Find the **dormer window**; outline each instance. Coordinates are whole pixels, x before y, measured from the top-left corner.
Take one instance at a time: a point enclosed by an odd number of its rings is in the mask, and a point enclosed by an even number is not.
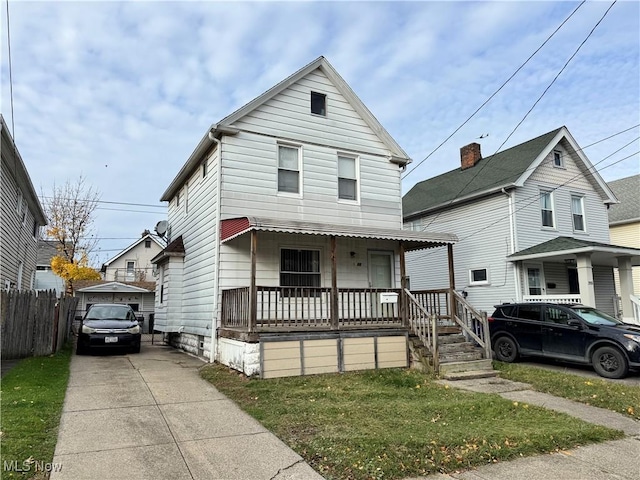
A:
[[[311,92],[311,113],[322,116],[326,116],[326,95],[316,92]]]
[[[553,152],[553,159],[554,167],[560,168],[564,168],[563,156],[561,151],[555,150]]]

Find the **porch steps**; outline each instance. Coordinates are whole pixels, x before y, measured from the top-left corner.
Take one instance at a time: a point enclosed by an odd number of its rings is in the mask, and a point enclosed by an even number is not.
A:
[[[445,379],[450,380],[462,380],[494,377],[498,375],[497,371],[493,370],[491,359],[478,359],[480,360],[447,362],[440,364],[440,376]]]

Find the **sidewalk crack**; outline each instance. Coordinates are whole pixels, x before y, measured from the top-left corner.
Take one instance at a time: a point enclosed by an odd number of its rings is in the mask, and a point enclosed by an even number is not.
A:
[[[270,478],[270,480],[274,480],[281,474],[287,470],[288,470],[294,467],[299,464],[304,463],[305,463],[305,461],[302,457],[301,459],[297,461],[286,467],[280,468],[273,477]]]

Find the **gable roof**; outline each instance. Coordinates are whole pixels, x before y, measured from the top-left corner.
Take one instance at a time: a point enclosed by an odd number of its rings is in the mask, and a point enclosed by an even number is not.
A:
[[[609,225],[615,225],[634,222],[640,222],[640,174],[634,175],[607,183],[620,202],[620,204],[612,205],[608,211],[609,221]]]
[[[127,247],[115,256],[103,264],[103,266],[107,266],[130,251],[145,240],[149,239],[156,243],[162,250],[163,245],[156,240],[151,234],[147,234],[136,241],[128,247]]]
[[[36,263],[39,267],[44,265],[49,266],[53,257],[59,254],[57,249],[58,241],[50,240],[39,239],[37,245],[37,259]]]
[[[465,169],[459,168],[416,184],[403,198],[403,214],[405,218],[413,217],[498,192],[502,190],[522,186],[555,146],[561,141],[565,141],[581,171],[593,181],[595,187],[599,192],[605,203],[616,203],[616,198],[572,137],[567,128],[563,126],[525,142],[485,158],[480,159],[474,167]]]
[[[310,73],[317,69],[321,70],[350,104],[363,120],[373,131],[390,151],[392,161],[401,165],[405,165],[411,162],[409,156],[391,136],[328,61],[324,56],[321,56],[283,80],[271,88],[210,127],[204,135],[196,148],[178,174],[161,197],[161,201],[170,201],[201,161],[204,154],[211,149],[214,142],[213,138],[220,138],[223,134],[232,135],[239,132],[232,126],[236,121],[250,113]]]
[[[98,283],[82,288],[76,290],[76,292],[83,293],[154,293],[155,289],[155,284],[152,282],[144,282],[152,288],[145,288],[128,283],[128,284],[117,282],[108,282],[106,283]]]

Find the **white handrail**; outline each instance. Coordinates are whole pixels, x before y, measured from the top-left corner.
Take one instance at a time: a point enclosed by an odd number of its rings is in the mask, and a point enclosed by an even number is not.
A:
[[[630,295],[631,302],[633,313],[634,322],[637,324],[640,324],[640,298],[634,295]]]

